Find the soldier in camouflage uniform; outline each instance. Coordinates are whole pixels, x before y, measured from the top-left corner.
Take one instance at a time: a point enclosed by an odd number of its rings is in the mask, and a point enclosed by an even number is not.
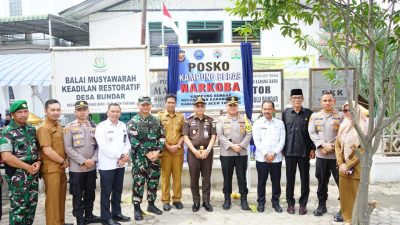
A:
[[[134,214],[135,220],[143,220],[143,214],[140,205],[142,201],[144,190],[144,186],[147,182],[147,197],[149,204],[147,210],[158,215],[162,214],[162,211],[155,206],[154,202],[156,198],[156,194],[160,176],[160,165],[159,156],[164,146],[165,138],[163,128],[159,119],[151,114],[151,101],[150,97],[140,97],[138,103],[139,113],[130,120],[127,125],[129,139],[131,144],[132,174],[133,178],[132,187],[132,201],[134,205]]]
[[[13,103],[10,108],[13,118],[7,128],[2,131],[0,142],[0,149],[1,157],[4,161],[6,166],[6,174],[5,178],[8,183],[9,189],[10,204],[9,221],[9,225],[29,225],[33,224],[38,198],[38,185],[39,171],[41,164],[39,160],[39,153],[38,142],[36,136],[36,129],[26,123],[29,113],[26,100],[20,100]]]

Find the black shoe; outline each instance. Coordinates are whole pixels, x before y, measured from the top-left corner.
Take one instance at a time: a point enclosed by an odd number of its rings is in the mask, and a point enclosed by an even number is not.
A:
[[[258,204],[257,209],[257,211],[261,213],[264,212],[265,208],[265,205],[263,204]]]
[[[343,218],[340,210],[339,212],[335,214],[334,219],[335,222],[343,222]]]
[[[225,199],[223,205],[222,206],[224,210],[226,210],[230,209],[231,205],[231,199],[229,198],[230,199]]]
[[[138,209],[134,209],[134,217],[135,221],[138,221],[143,220],[143,213],[141,209],[140,208]]]
[[[102,225],[121,225],[121,224],[117,222],[112,219],[107,219],[109,220],[104,220],[100,223],[102,223]]]
[[[130,221],[131,218],[123,215],[121,214],[117,215],[116,215],[112,217],[113,220],[122,222],[126,222]]]
[[[300,205],[299,211],[299,215],[303,215],[307,214],[307,206],[305,205]]]
[[[192,207],[192,211],[195,212],[199,211],[200,207],[200,203],[199,202],[195,202]]]
[[[282,213],[283,210],[282,209],[280,205],[278,204],[280,203],[275,203],[277,204],[273,204],[272,207],[273,208],[274,208],[276,212],[281,213]]]
[[[246,198],[242,198],[244,199],[241,199],[241,206],[242,210],[250,210],[248,203]]]
[[[314,216],[322,216],[325,212],[326,214],[327,210],[326,206],[318,206],[318,208],[313,212]]]
[[[154,205],[150,205],[147,207],[147,211],[155,214],[160,215],[162,214],[162,211]]]
[[[64,223],[64,225],[75,225],[72,223]]]
[[[85,220],[86,224],[95,223],[99,223],[101,222],[101,218],[92,214],[91,215],[85,216]]]
[[[290,205],[289,205],[287,209],[287,212],[290,214],[294,214],[295,212],[295,210],[294,206]]]
[[[205,211],[212,212],[213,210],[213,209],[210,203],[208,201],[207,203],[205,202],[204,201],[202,206],[207,210]]]
[[[166,211],[170,211],[171,207],[169,203],[163,203],[163,210]]]
[[[183,209],[183,205],[180,201],[178,202],[173,202],[173,204],[176,208],[177,209]]]
[[[80,218],[76,218],[77,224],[78,225],[86,225],[85,220],[84,221],[83,217],[78,217]]]

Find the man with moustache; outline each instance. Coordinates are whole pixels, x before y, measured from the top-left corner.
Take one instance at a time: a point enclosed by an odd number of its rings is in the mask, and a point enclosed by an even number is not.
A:
[[[326,203],[328,196],[328,185],[331,173],[337,185],[339,185],[339,176],[336,162],[335,145],[336,138],[342,118],[342,116],[335,108],[336,101],[332,93],[328,92],[324,92],[321,96],[321,102],[322,110],[318,112],[313,113],[310,120],[308,131],[317,149],[316,156],[316,176],[318,180],[318,187],[317,194],[319,203],[317,208],[314,212],[314,216],[321,216],[327,212]],[[342,222],[342,217],[340,212],[334,216],[337,222]]]
[[[96,165],[98,153],[97,143],[95,139],[95,124],[90,122],[88,119],[89,112],[88,103],[85,101],[77,101],[75,104],[75,112],[76,120],[68,124],[65,128],[64,138],[65,150],[68,156],[70,164],[69,171],[69,181],[70,185],[69,189],[72,196],[72,212],[77,221],[77,225],[83,225],[91,223],[100,223],[100,217],[93,215],[93,203],[95,199],[96,177]]]
[[[242,210],[250,210],[247,200],[248,191],[246,177],[248,157],[247,152],[247,148],[252,137],[251,126],[246,126],[246,122],[247,118],[239,113],[238,110],[239,99],[235,96],[228,96],[226,100],[227,115],[226,113],[218,118],[216,129],[220,147],[220,158],[222,171],[224,180],[223,187],[223,191],[225,200],[223,204],[223,209],[227,210],[231,207],[232,177],[235,169],[238,182]]]
[[[310,189],[309,187],[310,177],[309,173],[310,167],[310,159],[315,158],[315,147],[308,132],[307,133],[309,119],[312,113],[311,109],[304,108],[302,104],[304,100],[302,89],[291,89],[290,97],[292,108],[286,108],[282,114],[282,121],[284,122],[286,131],[286,138],[284,150],[286,165],[286,177],[287,181],[286,192],[286,197],[288,206],[287,211],[290,214],[295,214],[295,207],[294,190],[295,184],[297,167],[299,168],[301,184],[301,195],[299,199],[299,214],[303,215],[307,214],[307,206]]]
[[[274,102],[265,99],[262,104],[262,112],[263,116],[256,120],[253,127],[253,139],[256,146],[256,165],[258,176],[257,194],[258,196],[257,200],[258,204],[257,208],[258,212],[264,212],[266,199],[265,198],[265,188],[269,173],[270,174],[272,186],[272,195],[271,199],[272,207],[276,212],[281,213],[282,209],[279,203],[281,192],[281,188],[280,184],[281,176],[282,158],[283,160],[282,152],[285,142],[285,128],[283,122],[280,120],[273,118],[274,108]]]
[[[4,161],[6,169],[6,181],[8,182],[10,202],[9,223],[13,225],[32,225],[34,221],[35,213],[38,200],[38,186],[39,172],[41,165],[38,142],[36,136],[36,129],[25,122],[28,118],[29,112],[26,100],[18,100],[13,103],[10,108],[10,112],[13,117],[10,123],[2,132],[0,140],[0,151],[1,157]]]
[[[172,201],[176,209],[182,209],[183,205],[181,202],[182,193],[181,182],[182,169],[184,158],[182,129],[184,122],[184,117],[182,113],[176,111],[176,95],[167,93],[165,101],[165,110],[158,112],[157,116],[158,116],[164,129],[166,139],[163,152],[161,158],[161,184],[163,208],[164,211],[170,211],[170,179],[172,174],[172,188],[173,192]]]
[[[164,147],[165,138],[164,131],[159,119],[151,114],[151,98],[147,96],[143,96],[138,99],[138,103],[139,113],[130,120],[127,125],[129,139],[131,144],[132,172],[132,201],[134,205],[134,216],[136,221],[143,220],[143,213],[140,207],[143,197],[145,184],[147,184],[147,196],[148,204],[147,211],[159,215],[163,212],[155,206],[156,195],[160,174],[160,162],[159,157]]]
[[[37,136],[41,149],[41,157],[43,161],[43,164],[40,171],[44,181],[46,198],[45,202],[46,222],[47,225],[65,225],[65,204],[67,184],[67,179],[65,169],[69,167],[69,163],[64,147],[63,129],[58,122],[61,114],[61,106],[58,100],[54,99],[50,99],[45,102],[45,110],[46,118],[43,124],[37,129]]]
[[[209,212],[213,211],[212,205],[210,203],[211,177],[213,158],[213,148],[216,138],[216,127],[212,118],[205,115],[205,100],[199,95],[194,102],[194,112],[185,122],[183,129],[184,141],[187,145],[188,149],[188,161],[191,184],[190,183],[193,200],[192,212],[196,212],[199,211],[200,207],[199,179],[201,173],[202,179],[202,191],[203,207]]]
[[[130,221],[130,217],[124,216],[121,210],[121,199],[125,170],[125,165],[129,160],[129,154],[130,146],[126,126],[123,122],[119,120],[121,113],[121,106],[115,102],[108,105],[106,120],[98,124],[95,133],[96,140],[98,145],[98,157],[97,168],[99,171],[100,177],[101,195],[100,199],[101,215],[102,225],[119,225],[121,224],[117,221],[124,222]]]

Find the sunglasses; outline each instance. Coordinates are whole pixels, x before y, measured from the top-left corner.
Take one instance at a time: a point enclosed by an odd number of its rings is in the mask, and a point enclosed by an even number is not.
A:
[[[346,113],[351,111],[347,109],[344,109],[343,112]]]
[[[205,108],[205,105],[201,104],[198,104],[197,103],[196,108]]]

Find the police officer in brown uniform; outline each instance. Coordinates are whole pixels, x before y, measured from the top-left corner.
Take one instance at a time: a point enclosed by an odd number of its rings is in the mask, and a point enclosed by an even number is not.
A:
[[[89,114],[88,102],[84,101],[79,101],[75,103],[75,112],[76,120],[70,123],[65,127],[64,136],[64,142],[65,150],[68,156],[70,164],[69,171],[69,180],[70,186],[69,190],[72,197],[73,208],[72,212],[77,221],[77,225],[82,225],[92,223],[101,222],[99,217],[93,215],[93,203],[95,199],[96,177],[96,166],[98,151],[97,144],[95,138],[95,124],[87,119]]]
[[[43,163],[40,171],[45,183],[45,190],[46,198],[45,202],[46,222],[47,225],[65,225],[65,204],[67,184],[67,179],[65,170],[70,165],[66,155],[64,147],[63,130],[60,124],[58,124],[58,120],[61,114],[61,106],[57,99],[51,99],[45,102],[45,110],[46,118],[44,123],[37,129],[37,136],[41,149],[41,155]]]
[[[216,138],[216,131],[215,124],[212,118],[204,114],[205,110],[205,102],[203,98],[199,96],[194,103],[194,112],[185,122],[183,129],[184,141],[188,147],[188,161],[191,184],[191,190],[194,203],[192,207],[192,212],[197,212],[200,208],[199,178],[201,172],[202,178],[202,192],[203,206],[209,212],[214,211],[210,203],[210,197],[211,183],[210,181],[212,169],[213,155],[213,148]]]

